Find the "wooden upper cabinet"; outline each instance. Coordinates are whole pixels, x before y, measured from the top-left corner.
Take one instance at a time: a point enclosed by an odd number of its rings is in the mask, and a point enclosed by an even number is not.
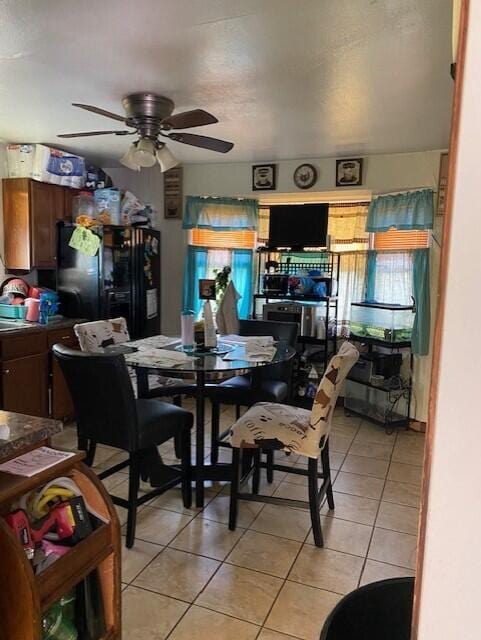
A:
[[[29,179],[17,178],[15,179],[3,179],[3,206],[5,266],[7,270],[25,270],[30,271],[32,267],[31,260],[31,239],[30,232]]]
[[[55,269],[56,265],[56,224],[59,220],[71,220],[72,197],[71,193],[77,191],[65,187],[22,178],[9,178],[3,180],[3,202],[5,253],[5,263],[7,270]]]

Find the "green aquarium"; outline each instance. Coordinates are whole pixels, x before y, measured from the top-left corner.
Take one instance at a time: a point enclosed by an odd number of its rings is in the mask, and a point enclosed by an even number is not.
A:
[[[370,338],[383,341],[389,344],[393,344],[411,341],[414,316],[414,307],[410,305],[401,305],[365,302],[351,303],[351,309],[350,332],[353,336]]]

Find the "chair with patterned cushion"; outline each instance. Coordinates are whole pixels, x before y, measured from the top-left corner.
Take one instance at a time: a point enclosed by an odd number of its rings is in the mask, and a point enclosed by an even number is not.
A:
[[[128,342],[130,337],[126,320],[122,317],[117,318],[81,323],[74,325],[74,331],[78,339],[81,350],[88,353],[103,353],[107,347]],[[148,388],[148,393],[142,396],[144,398],[155,399],[172,397],[175,405],[181,406],[181,394],[186,394],[192,392],[192,385],[187,385],[183,379],[166,377],[155,374],[149,374],[145,371],[135,372],[129,368],[130,377],[135,394],[137,397],[137,375],[145,376],[145,384]],[[180,439],[176,436],[175,441],[176,456],[180,458],[181,450]],[[87,450],[87,443],[79,441],[79,448]]]
[[[323,540],[319,510],[325,496],[330,510],[334,509],[334,504],[329,459],[329,435],[334,411],[340,390],[348,373],[359,357],[359,352],[351,343],[345,342],[336,355],[331,358],[317,391],[311,411],[287,405],[264,402],[255,404],[232,426],[229,438],[233,451],[229,524],[230,530],[235,530],[239,500],[247,500],[305,508],[309,506],[315,544],[319,547],[323,547]],[[291,500],[270,496],[259,495],[259,482],[261,466],[266,466],[261,461],[261,452],[270,449],[303,456],[308,458],[308,470],[277,464],[272,465],[275,470],[308,476],[308,501]],[[253,456],[254,462],[248,472],[241,479],[242,453],[247,450]],[[241,485],[246,482],[252,474],[252,493],[241,493]],[[322,472],[317,471],[319,458],[321,458]],[[322,479],[321,487],[318,486],[318,478]]]

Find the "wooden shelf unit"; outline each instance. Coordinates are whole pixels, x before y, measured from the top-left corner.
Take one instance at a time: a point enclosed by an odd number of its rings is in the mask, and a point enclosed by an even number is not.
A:
[[[0,610],[2,614],[2,628],[7,640],[42,640],[41,623],[44,612],[94,570],[98,573],[105,617],[106,632],[101,640],[120,640],[120,527],[114,506],[103,485],[92,471],[81,461],[84,454],[77,454],[71,458],[32,478],[28,478],[0,473],[0,513],[3,517],[10,511],[12,503],[26,493],[60,476],[69,476],[77,483],[89,505],[108,521],[42,572],[35,575],[22,547],[2,517],[0,517],[0,539],[1,575],[3,579],[3,588],[0,592]]]

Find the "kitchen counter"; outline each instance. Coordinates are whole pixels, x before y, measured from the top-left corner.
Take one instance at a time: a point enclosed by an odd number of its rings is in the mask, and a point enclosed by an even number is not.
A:
[[[61,422],[52,419],[36,417],[5,411],[0,411],[0,461],[19,455],[24,451],[30,448],[37,443],[41,443],[50,437],[62,431],[62,427]]]
[[[75,324],[86,322],[86,319],[76,318],[68,318],[61,316],[55,316],[46,324],[35,323],[22,320],[18,321],[0,318],[0,337],[2,338],[12,336],[16,336],[23,333],[31,333],[37,331],[45,331],[68,328],[72,328]],[[1,328],[2,324],[8,324],[9,328]]]

